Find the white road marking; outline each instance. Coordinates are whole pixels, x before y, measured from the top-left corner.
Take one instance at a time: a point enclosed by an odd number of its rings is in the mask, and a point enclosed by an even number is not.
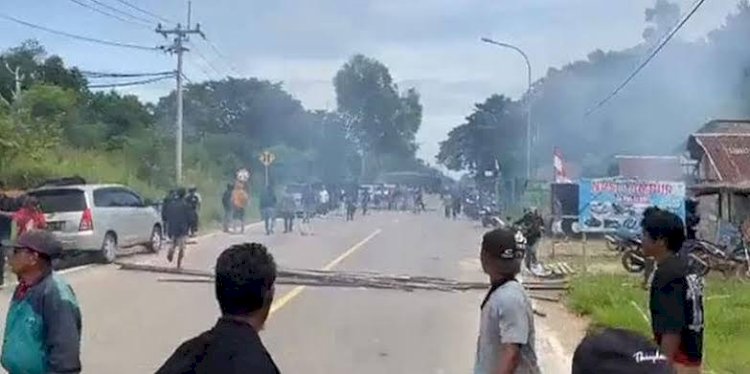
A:
[[[362,247],[368,242],[382,232],[382,229],[377,229],[371,234],[353,246],[323,267],[322,270],[328,271],[333,269],[333,268]],[[283,295],[272,304],[269,314],[270,317],[276,312],[285,306],[305,290],[307,286],[296,286],[290,291]]]

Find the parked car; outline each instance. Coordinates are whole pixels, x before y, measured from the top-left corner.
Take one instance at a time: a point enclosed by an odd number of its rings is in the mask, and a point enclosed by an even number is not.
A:
[[[127,187],[113,184],[86,184],[82,185],[44,186],[27,192],[28,195],[36,197],[39,201],[50,231],[62,242],[64,251],[97,251],[101,262],[112,263],[119,253],[119,248],[144,245],[153,252],[158,252],[161,248],[163,239],[162,224],[159,212],[152,204]]]

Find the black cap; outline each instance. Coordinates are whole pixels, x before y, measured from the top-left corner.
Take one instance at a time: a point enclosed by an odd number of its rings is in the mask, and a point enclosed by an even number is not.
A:
[[[56,258],[62,256],[62,245],[52,233],[44,230],[30,230],[20,235],[15,242],[10,246],[14,248],[20,248],[33,250],[35,252],[46,255],[50,258]]]
[[[499,228],[486,233],[483,237],[481,246],[482,250],[494,257],[505,260],[511,260],[523,258],[524,254],[524,250],[519,238],[517,238],[516,232],[508,228]]]
[[[672,374],[673,372],[667,358],[651,340],[635,332],[626,330],[609,328],[590,334],[583,339],[576,349],[573,359],[572,374]]]

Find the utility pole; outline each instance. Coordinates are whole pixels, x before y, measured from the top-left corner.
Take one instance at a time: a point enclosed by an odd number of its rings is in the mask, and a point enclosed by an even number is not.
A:
[[[511,49],[517,52],[522,56],[527,67],[527,107],[526,140],[526,177],[529,181],[532,177],[532,163],[531,158],[532,138],[531,131],[532,121],[531,117],[532,113],[532,99],[531,95],[532,83],[532,70],[530,61],[527,55],[523,50],[516,46],[508,43],[499,42],[488,38],[481,38],[481,41],[490,44],[492,44],[497,46]]]
[[[205,34],[201,31],[199,23],[195,25],[195,28],[191,28],[190,24],[191,10],[191,5],[189,2],[188,11],[188,19],[187,28],[183,28],[179,22],[174,29],[164,29],[160,23],[155,31],[167,38],[171,35],[174,35],[173,45],[166,47],[166,51],[177,55],[176,88],[176,105],[177,109],[176,114],[176,181],[177,185],[182,184],[183,124],[183,54],[190,50],[183,45],[188,41],[191,34],[197,34],[205,38]]]

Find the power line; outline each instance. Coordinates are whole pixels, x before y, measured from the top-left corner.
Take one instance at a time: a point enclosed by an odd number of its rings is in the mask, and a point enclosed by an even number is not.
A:
[[[182,74],[181,74],[184,80],[188,82],[188,84],[193,84],[193,81],[187,77],[183,72]]]
[[[198,57],[215,73],[218,77],[223,78],[227,75],[226,74],[222,74],[205,56],[197,47],[193,42],[193,44],[194,50]]]
[[[204,39],[205,41],[211,48],[222,60],[232,72],[233,73],[239,76],[241,75],[234,65],[231,61],[231,60],[227,58],[212,41],[208,39]]]
[[[142,77],[153,77],[158,76],[173,75],[175,71],[169,71],[149,73],[118,73],[100,72],[88,71],[82,70],[81,73],[88,78],[119,78]]]
[[[202,65],[197,62],[197,60],[196,60],[191,57],[189,58],[195,62],[194,66],[195,65],[197,67],[206,78],[208,80],[213,80],[212,74],[208,72],[208,70]]]
[[[142,27],[148,27],[146,24],[138,22],[133,21],[129,19],[124,18],[115,14],[110,13],[95,7],[91,5],[80,0],[69,0],[81,6],[93,11],[104,15],[108,17],[116,19],[123,22],[135,25]]]
[[[174,23],[174,22],[157,14],[154,13],[139,7],[127,1],[123,0],[115,0],[122,4],[137,11],[155,18],[158,19],[167,23]]]
[[[102,2],[98,0],[88,0],[102,7],[129,18],[143,22],[148,25],[152,23],[152,21],[148,19],[138,16],[132,14]]]
[[[173,78],[174,74],[171,76],[166,76],[136,81],[118,83],[106,84],[102,84],[88,85],[88,88],[110,88],[123,87],[148,84],[164,80]]]
[[[692,9],[678,24],[657,46],[641,64],[609,95],[599,102],[593,107],[586,111],[585,116],[588,116],[595,111],[604,105],[621,91],[626,86],[632,81],[635,77],[666,45],[674,36],[698,10],[706,0],[697,0]]]
[[[0,13],[0,18],[2,18],[29,27],[50,33],[84,41],[110,46],[144,50],[162,50],[162,48],[156,47],[151,47],[133,44],[116,42],[104,40],[73,34],[66,32],[45,27],[28,22]]]

